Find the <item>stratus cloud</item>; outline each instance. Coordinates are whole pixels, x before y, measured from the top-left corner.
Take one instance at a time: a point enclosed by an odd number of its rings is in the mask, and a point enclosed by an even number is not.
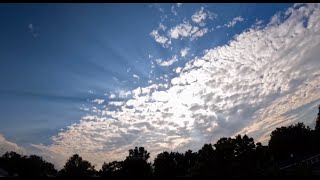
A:
[[[4,153],[12,151],[16,152],[20,154],[26,154],[26,153],[25,149],[12,142],[6,140],[3,135],[0,134],[0,155],[1,157]]]
[[[237,17],[233,18],[231,21],[223,25],[226,27],[231,28],[229,27],[233,27],[239,22],[241,22],[245,19],[240,16]]]
[[[159,66],[169,66],[178,61],[178,60],[176,55],[174,56],[170,59],[164,61],[160,59],[157,59],[156,61]]]
[[[276,127],[298,121],[305,121],[302,110],[309,109],[319,102],[320,80],[319,50],[320,46],[320,9],[319,4],[309,4],[305,5],[295,5],[279,17],[280,23],[269,23],[264,29],[252,28],[239,35],[227,45],[204,51],[204,56],[194,59],[177,71],[178,76],[172,79],[170,85],[156,84],[134,90],[134,96],[126,102],[117,110],[102,109],[103,115],[94,115],[93,120],[83,119],[78,123],[70,126],[52,139],[54,143],[48,146],[39,145],[38,149],[47,149],[42,151],[50,156],[57,154],[64,156],[77,153],[100,167],[103,161],[117,160],[125,158],[128,149],[138,146],[143,146],[152,153],[152,157],[163,150],[176,151],[183,151],[188,149],[197,150],[205,143],[215,142],[219,138],[223,136],[230,136],[240,133],[248,133],[258,140],[266,141],[265,137]],[[304,28],[305,20],[308,24]],[[284,15],[288,18],[280,18]]]

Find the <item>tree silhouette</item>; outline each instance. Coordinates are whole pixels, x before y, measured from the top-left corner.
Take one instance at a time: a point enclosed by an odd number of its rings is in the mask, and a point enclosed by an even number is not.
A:
[[[87,161],[82,159],[78,154],[75,154],[69,158],[64,167],[60,172],[62,176],[92,176],[96,173],[95,172],[94,166],[93,166]]]
[[[315,129],[316,131],[320,131],[320,104],[318,108],[319,111],[317,115],[316,124]]]
[[[12,152],[7,152],[1,157],[0,166],[2,168],[7,171],[10,176],[19,175],[21,175],[21,172],[24,167],[24,161],[26,158],[26,156],[22,156],[19,154],[15,152],[11,151]]]
[[[24,159],[24,164],[25,168],[22,170],[21,175],[22,176],[52,176],[56,175],[57,171],[57,170],[54,169],[54,165],[43,160],[42,157],[35,155],[30,155],[29,157]]]
[[[269,146],[263,146],[260,142],[256,144],[256,150],[255,154],[256,162],[256,173],[261,176],[270,176],[270,175],[274,176],[279,174],[278,168],[270,151],[268,147]]]
[[[297,124],[286,127],[276,128],[271,134],[271,138],[269,141],[269,146],[270,150],[273,154],[276,160],[281,161],[287,160],[292,161],[294,161],[304,156],[305,155],[310,155],[311,149],[310,150],[311,144],[311,130],[308,126],[307,128],[303,123],[297,123]]]
[[[52,176],[56,175],[57,171],[54,169],[54,165],[45,161],[40,157],[36,155],[30,155],[29,157],[25,156],[21,156],[21,155],[11,151],[12,152],[6,152],[0,159],[0,167],[7,171],[10,176],[15,176],[13,175],[22,176]]]
[[[174,152],[163,152],[157,155],[152,166],[148,161],[151,155],[142,147],[137,147],[129,150],[129,154],[124,161],[113,161],[109,163],[104,163],[98,174],[93,167],[88,161],[84,160],[77,154],[75,154],[69,158],[64,167],[59,173],[55,170],[53,164],[46,162],[41,157],[34,155],[27,156],[21,155],[15,152],[6,152],[0,159],[0,168],[8,172],[9,176],[54,176],[58,175],[65,176],[93,176],[97,174],[101,176],[152,176],[150,175],[161,176],[181,177],[190,176],[208,176],[241,177],[253,176],[298,175],[308,176],[309,175],[319,175],[317,169],[320,169],[319,155],[320,151],[320,129],[320,105],[319,110],[316,127],[313,131],[302,123],[298,123],[290,126],[277,128],[271,133],[271,137],[267,146],[263,146],[260,142],[255,144],[254,139],[244,135],[238,135],[234,137],[224,137],[219,139],[214,145],[210,144],[206,144],[197,152],[193,152],[189,150],[184,153]]]
[[[215,164],[215,152],[213,148],[212,144],[206,144],[198,151],[197,158],[195,164],[191,169],[191,175],[194,176],[212,176],[214,175],[214,171],[212,169]]]
[[[121,175],[121,173],[123,161],[115,161],[108,163],[104,163],[102,166],[101,170],[99,172],[100,176],[104,177],[105,176],[117,176]]]
[[[151,167],[151,163],[148,163],[147,160],[149,159],[150,155],[144,148],[145,147],[135,147],[134,149],[130,149],[129,152],[129,156],[127,156],[123,163],[122,170],[122,175],[129,176],[148,176],[152,175]]]

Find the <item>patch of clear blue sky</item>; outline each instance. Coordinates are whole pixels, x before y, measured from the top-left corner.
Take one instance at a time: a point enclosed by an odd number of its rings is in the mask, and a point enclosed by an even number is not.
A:
[[[98,98],[108,98],[103,94],[117,90],[131,90],[139,86],[146,86],[151,66],[148,54],[153,55],[154,59],[166,59],[178,54],[179,62],[170,67],[156,67],[152,78],[171,73],[173,68],[184,65],[188,61],[192,59],[191,54],[198,56],[202,54],[203,50],[225,44],[237,34],[248,28],[258,19],[268,21],[272,15],[279,11],[288,8],[292,4],[195,4],[184,4],[179,8],[175,8],[179,16],[174,16],[171,12],[171,4],[159,4],[155,6],[165,9],[164,13],[160,13],[156,7],[150,7],[150,4],[0,4],[0,64],[0,115],[0,133],[10,140],[21,145],[26,145],[30,143],[50,143],[50,137],[58,133],[60,129],[78,121],[86,113],[80,110],[81,105],[90,106],[93,99]],[[183,40],[174,41],[171,50],[162,47],[154,41],[149,34],[153,29],[157,28],[161,15],[167,14],[168,18],[163,23],[169,28],[183,22],[184,17],[191,23],[191,15],[200,10],[201,5],[219,16],[212,21],[207,21],[206,27],[210,28],[225,24],[237,16],[242,16],[246,20],[232,28],[223,28],[211,32],[196,41]],[[185,47],[190,47],[190,54],[185,58],[179,57],[180,50]],[[140,76],[139,80],[134,79],[133,74]],[[91,89],[95,94],[87,93]],[[119,81],[114,81],[115,76]],[[128,67],[132,70],[127,72]]]

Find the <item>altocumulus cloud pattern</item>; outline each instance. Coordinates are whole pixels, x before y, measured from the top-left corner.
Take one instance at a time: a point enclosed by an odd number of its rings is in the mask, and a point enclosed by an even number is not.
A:
[[[320,4],[295,4],[284,12],[275,14],[264,26],[259,21],[232,39],[227,44],[203,51],[202,55],[191,59],[185,65],[174,69],[175,77],[162,77],[166,80],[162,83],[154,83],[150,81],[148,86],[137,88],[131,91],[112,94],[111,99],[96,99],[92,102],[98,104],[107,103],[107,106],[100,106],[87,109],[87,115],[82,117],[79,123],[75,123],[60,132],[52,138],[52,143],[48,145],[32,144],[36,152],[60,168],[70,155],[78,153],[85,159],[100,167],[104,161],[109,161],[123,159],[127,154],[127,150],[137,146],[144,146],[153,156],[163,151],[184,151],[189,149],[197,150],[205,143],[214,142],[221,137],[232,136],[238,134],[246,134],[266,144],[271,131],[278,127],[292,124],[298,120],[313,123],[315,113],[307,113],[316,109],[320,94],[320,65],[319,61],[320,53]],[[206,20],[215,19],[217,15],[201,8],[189,21],[185,21],[172,27],[167,27],[161,22],[158,28],[150,32],[150,36],[164,48],[171,48],[173,43],[179,39],[188,38],[192,41],[202,37],[210,30],[206,26]],[[156,60],[153,65],[167,67],[177,62],[180,56],[185,57],[193,48],[184,48],[176,54],[167,60]],[[243,21],[243,17],[236,17],[231,21],[217,28],[225,27],[230,28]],[[0,142],[17,148],[15,144],[11,144],[1,137]],[[112,98],[120,97],[129,97],[124,101],[117,101]]]

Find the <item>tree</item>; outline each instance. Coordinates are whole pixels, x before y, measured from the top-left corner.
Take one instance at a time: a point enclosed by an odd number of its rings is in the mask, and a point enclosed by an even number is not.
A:
[[[12,152],[7,152],[1,157],[0,166],[2,168],[8,172],[9,176],[20,175],[21,175],[21,172],[24,167],[24,162],[27,157],[26,156],[22,156],[19,154],[15,152],[11,151]]]
[[[129,156],[127,156],[123,163],[122,170],[123,175],[128,176],[149,176],[152,174],[151,167],[151,163],[148,163],[147,160],[149,159],[150,155],[144,148],[145,147],[135,147],[135,149],[130,149],[129,152]]]
[[[246,134],[242,137],[239,135],[234,138],[223,138],[219,139],[215,145],[214,143],[215,151],[215,165],[214,165],[217,175],[230,176],[234,176],[236,177],[241,176],[250,176],[257,175],[255,169],[256,165],[255,152],[255,144],[253,138],[249,138]]]
[[[263,146],[260,142],[256,144],[256,150],[255,154],[256,162],[256,171],[258,175],[263,176],[278,175],[278,168],[270,151],[268,146]]]
[[[69,158],[64,167],[61,171],[61,175],[64,176],[92,176],[96,173],[95,172],[94,166],[93,166],[87,161],[82,159],[78,154],[75,154]]]
[[[277,128],[271,133],[271,137],[269,141],[269,147],[271,152],[274,156],[277,161],[283,161],[288,160],[295,161],[295,160],[309,155],[312,151],[312,149],[310,148],[312,144],[311,139],[312,133],[311,129],[307,126],[307,127],[302,123],[297,123],[297,124],[286,127]],[[286,162],[289,163],[291,162]]]
[[[29,157],[20,155],[15,152],[11,151],[12,152],[6,152],[0,159],[0,167],[7,171],[10,177],[11,176],[16,176],[14,175],[21,176],[53,176],[58,172],[54,169],[54,165],[45,161],[40,157],[36,155],[30,155]]]
[[[173,152],[169,153],[166,151],[157,155],[157,156],[155,159],[153,164],[154,168],[154,175],[157,176],[176,176],[176,173],[177,163],[174,158],[174,154],[172,153]]]
[[[198,152],[195,164],[191,169],[191,172],[192,176],[213,176],[214,171],[212,171],[215,161],[215,152],[213,147],[212,144],[205,144]]]
[[[315,129],[316,131],[320,131],[320,104],[318,108],[319,111],[317,116]]]
[[[107,176],[117,176],[121,175],[121,173],[123,161],[113,161],[109,163],[104,163],[102,166],[101,170],[99,172],[100,176],[104,177]]]
[[[30,155],[28,158],[24,159],[24,167],[20,175],[23,176],[55,176],[57,172],[57,171],[58,170],[54,169],[54,165],[43,160],[42,157],[35,155]]]

